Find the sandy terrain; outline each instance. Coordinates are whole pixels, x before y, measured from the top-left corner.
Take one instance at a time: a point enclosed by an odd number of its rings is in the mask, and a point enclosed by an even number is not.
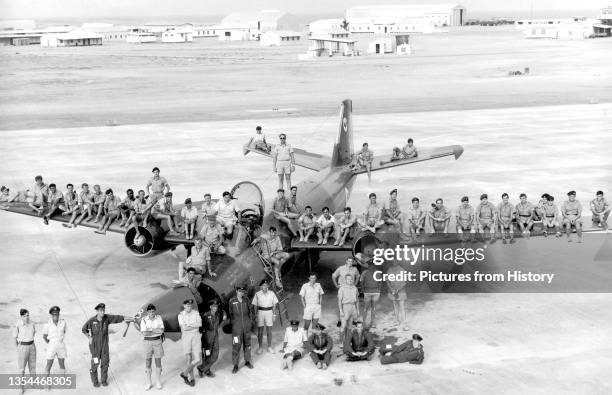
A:
[[[120,190],[143,187],[153,165],[161,167],[179,201],[188,196],[199,198],[206,190],[216,195],[244,178],[258,183],[269,197],[277,184],[268,160],[260,157],[242,157],[241,146],[258,123],[270,134],[286,130],[293,145],[328,155],[337,129],[337,106],[345,96],[354,99],[355,143],[367,140],[376,153],[386,152],[410,136],[422,147],[462,143],[466,151],[459,161],[444,159],[376,174],[371,185],[364,176],[357,180],[349,204],[360,211],[370,190],[385,194],[393,187],[400,188],[400,205],[406,206],[414,194],[428,202],[442,195],[453,209],[464,193],[475,199],[482,191],[496,197],[506,190],[515,198],[522,190],[534,197],[545,191],[561,199],[567,190],[575,189],[584,205],[597,189],[612,190],[610,81],[602,72],[610,52],[599,51],[610,40],[577,42],[525,41],[516,32],[501,30],[487,36],[468,29],[455,35],[414,38],[423,45],[411,59],[326,59],[319,62],[294,63],[294,55],[305,48],[264,49],[246,44],[210,44],[211,56],[197,46],[169,50],[172,56],[153,55],[142,46],[131,52],[124,44],[84,49],[77,57],[72,49],[2,48],[1,126],[2,183],[19,190],[41,172],[49,182],[97,183]],[[426,364],[381,367],[377,360],[356,365],[337,360],[327,372],[319,373],[306,359],[297,364],[294,373],[280,372],[278,355],[255,356],[255,370],[244,369],[232,376],[228,338],[224,336],[216,379],[203,379],[191,390],[177,377],[181,365],[180,344],[167,341],[163,393],[265,393],[276,391],[304,393],[446,393],[611,393],[612,383],[607,373],[612,369],[611,294],[411,294],[408,312],[410,331],[397,331],[391,326],[390,302],[382,297],[378,335],[402,339],[417,331],[425,338]],[[78,394],[92,392],[88,377],[89,355],[80,327],[99,301],[105,301],[109,313],[132,314],[148,299],[158,294],[176,274],[176,257],[166,253],[144,261],[133,257],[124,248],[120,235],[96,236],[90,229],[67,230],[55,224],[45,228],[41,221],[0,212],[0,244],[3,256],[0,274],[8,285],[0,288],[0,372],[15,371],[15,353],[9,333],[20,307],[28,307],[35,322],[46,322],[49,305],[58,304],[69,324],[67,368],[78,375]],[[139,335],[133,329],[122,339],[123,323],[111,334],[111,386],[95,391],[104,394],[141,394],[143,362]],[[332,327],[337,318],[334,297],[327,295],[322,321]],[[342,256],[327,254],[321,262],[321,275],[327,277]],[[532,76],[507,78],[507,71],[531,66]],[[247,112],[275,107],[298,109],[291,115],[281,112]],[[295,284],[305,273],[305,268],[295,268],[291,275]],[[103,127],[107,119],[116,119],[123,126]],[[298,181],[313,173],[300,169],[296,175]],[[44,346],[38,337],[40,370]],[[335,387],[333,378],[343,378],[344,385]],[[298,301],[294,298],[290,309],[295,312]],[[276,346],[282,340],[277,326]],[[588,104],[592,97],[601,104]]]

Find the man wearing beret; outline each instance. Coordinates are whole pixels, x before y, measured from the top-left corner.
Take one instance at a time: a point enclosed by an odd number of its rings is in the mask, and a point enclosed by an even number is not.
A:
[[[363,321],[359,318],[352,323],[356,326],[350,331],[348,331],[346,336],[343,350],[347,357],[346,361],[355,361],[368,360],[375,350],[375,347],[371,333],[367,329],[363,329]]]
[[[221,324],[221,322],[227,319],[225,312],[220,309],[219,308],[218,300],[214,299],[209,302],[210,310],[203,315],[202,322],[202,349],[203,357],[202,364],[197,369],[201,378],[205,375],[209,377],[215,377],[215,374],[211,370],[212,365],[217,361],[219,353],[219,337],[218,330]]]
[[[317,367],[319,369],[327,369],[330,363],[331,357],[331,351],[333,347],[333,340],[328,334],[324,332],[325,328],[322,324],[316,323],[313,327],[313,332],[308,339],[307,346],[310,351],[310,357]]]
[[[574,191],[567,192],[568,200],[564,202],[561,208],[562,222],[566,230],[567,238],[568,242],[571,242],[572,225],[575,227],[578,238],[578,242],[582,243],[582,207],[580,202],[576,200],[576,192]]]
[[[139,324],[135,321],[135,325],[140,331],[143,336],[144,342],[145,366],[145,371],[146,379],[145,390],[151,389],[152,385],[151,379],[152,371],[152,358],[155,358],[156,372],[156,389],[162,389],[161,379],[162,365],[161,359],[164,355],[163,342],[163,337],[165,328],[162,317],[156,313],[156,308],[153,304],[149,304],[146,309],[146,315],[141,319]]]
[[[240,350],[243,349],[245,362],[245,367],[254,368],[251,362],[251,331],[253,322],[253,314],[250,300],[246,295],[247,290],[246,286],[242,285],[237,287],[236,294],[229,302],[229,316],[232,326],[232,356],[233,368],[232,373],[237,373],[240,359]]]
[[[412,339],[405,342],[397,346],[393,346],[389,344],[381,346],[380,355],[381,364],[401,363],[406,362],[413,364],[422,364],[424,357],[424,353],[421,341],[424,339],[418,334],[413,334]]]
[[[60,318],[60,309],[57,305],[50,308],[49,313],[51,317],[47,323],[43,328],[43,340],[47,343],[46,356],[46,366],[45,373],[49,375],[55,358],[57,357],[60,369],[60,374],[65,374],[65,366],[64,362],[66,357],[66,347],[64,342],[64,338],[66,331],[66,323],[64,319]]]
[[[82,328],[82,333],[89,338],[89,347],[91,354],[91,361],[90,376],[94,387],[99,387],[100,385],[107,386],[108,368],[110,360],[108,340],[108,325],[123,322],[132,322],[133,318],[121,315],[109,315],[105,314],[105,303],[99,303],[95,308],[97,313],[84,324]],[[98,366],[100,366],[100,383],[98,380]]]

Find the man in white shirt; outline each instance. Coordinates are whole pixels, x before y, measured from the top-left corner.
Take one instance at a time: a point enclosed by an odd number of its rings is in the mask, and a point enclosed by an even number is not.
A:
[[[185,205],[181,211],[181,217],[183,221],[184,227],[185,237],[189,240],[193,239],[193,235],[196,227],[198,216],[198,212],[197,208],[193,207],[191,198],[187,198],[185,201]]]
[[[184,380],[185,384],[193,387],[195,384],[193,369],[198,366],[201,360],[201,338],[199,329],[202,325],[201,317],[197,309],[193,309],[193,299],[188,299],[183,302],[183,310],[178,315],[179,326],[181,327],[183,352],[186,357],[186,362],[185,369],[180,373],[180,377]]]
[[[283,190],[283,175],[286,182],[286,189],[291,190],[291,173],[295,171],[295,161],[293,148],[288,144],[286,142],[286,134],[282,133],[279,135],[280,143],[275,145],[271,153],[273,160],[273,172],[277,173],[278,177],[278,188]]]
[[[172,200],[173,192],[167,192],[164,197],[156,201],[152,208],[151,213],[152,217],[158,220],[166,220],[170,235],[176,235],[177,231],[175,230],[176,224],[173,217],[177,215],[176,211],[174,209]]]
[[[55,358],[57,357],[61,375],[65,374],[65,366],[64,362],[66,357],[66,347],[64,341],[66,330],[66,323],[64,319],[60,318],[60,309],[57,305],[50,308],[49,313],[52,316],[43,328],[43,340],[47,343],[46,354],[46,364],[45,373],[49,375]]]
[[[62,192],[57,189],[56,185],[52,183],[49,187],[47,195],[47,204],[48,208],[47,211],[43,216],[43,220],[46,225],[50,224],[49,223],[49,218],[58,211],[60,206],[64,201],[64,196]]]
[[[284,251],[283,248],[282,243],[275,227],[270,227],[268,235],[263,235],[253,241],[252,245],[256,245],[257,243],[261,243],[261,249],[263,257],[269,260],[273,264],[276,278],[277,286],[282,287],[281,277],[280,273],[282,265],[290,258],[290,254]]]
[[[253,140],[252,140],[255,146],[255,148],[259,149],[268,153],[270,152],[271,148],[267,143],[265,134],[262,132],[262,128],[261,126],[257,126],[255,135],[253,136]]]
[[[317,278],[317,273],[311,272],[309,276],[309,281],[302,285],[299,294],[300,295],[304,311],[303,320],[304,318],[304,329],[308,331],[311,321],[315,328],[321,315],[321,308],[322,296],[324,292],[320,284],[316,282]]]
[[[28,366],[30,374],[36,374],[36,347],[34,342],[34,338],[36,331],[35,324],[30,319],[28,309],[20,309],[20,318],[14,326],[13,335],[17,348],[19,373],[24,374],[26,365]]]
[[[334,230],[335,222],[334,216],[330,214],[328,207],[324,207],[322,215],[317,219],[317,234],[318,238],[317,245],[322,245],[320,244],[327,245],[327,240]]]
[[[203,239],[204,243],[209,247],[211,253],[222,255],[227,251],[223,245],[224,239],[224,229],[217,223],[216,219],[216,215],[213,214],[206,217],[206,222],[201,229],[199,233],[199,238]]]
[[[274,311],[279,302],[275,293],[269,290],[269,280],[265,279],[260,282],[260,289],[254,296],[252,303],[257,314],[258,335],[257,336],[259,348],[256,353],[261,355],[263,351],[263,332],[265,326],[266,332],[268,346],[267,350],[269,353],[273,353],[272,344],[272,329],[276,315]]]
[[[291,327],[286,329],[283,343],[283,347],[280,351],[283,356],[281,367],[281,369],[286,369],[293,370],[293,362],[301,358],[303,353],[304,343],[308,340],[306,332],[303,328],[299,327],[299,320],[290,320]]]
[[[217,216],[216,220],[219,224],[225,228],[225,233],[229,235],[233,234],[233,228],[237,220],[236,214],[238,210],[236,203],[231,199],[231,194],[225,190],[222,195],[222,200],[219,200],[214,207],[215,211],[217,212]]]
[[[156,313],[156,307],[152,304],[148,304],[146,311],[146,315],[140,320],[140,324],[135,322],[143,336],[144,340],[144,350],[146,366],[145,370],[146,378],[145,390],[151,389],[152,385],[151,379],[152,367],[152,358],[155,357],[156,373],[156,389],[162,389],[161,378],[162,364],[161,359],[164,355],[163,344],[164,324],[161,316]]]
[[[204,193],[204,201],[202,204],[201,208],[201,212],[203,216],[216,215],[215,205],[212,201],[212,198],[210,193],[206,193],[205,195]]]
[[[100,225],[98,229],[93,232],[97,233],[104,235],[114,220],[120,216],[120,211],[121,199],[113,193],[112,189],[107,189],[105,193],[106,197],[103,204],[106,215],[104,216]]]

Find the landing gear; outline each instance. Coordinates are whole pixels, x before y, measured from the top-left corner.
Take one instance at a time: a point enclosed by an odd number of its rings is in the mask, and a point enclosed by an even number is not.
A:
[[[309,267],[309,271],[312,272],[315,270],[318,265],[318,263],[320,259],[320,252],[318,251],[312,250],[308,250],[307,253],[307,259]]]

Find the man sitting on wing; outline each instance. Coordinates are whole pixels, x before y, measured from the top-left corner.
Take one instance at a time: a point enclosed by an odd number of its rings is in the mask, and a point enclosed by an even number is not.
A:
[[[596,198],[590,202],[590,207],[592,214],[592,218],[593,226],[598,226],[607,231],[608,231],[608,225],[607,220],[611,211],[612,207],[608,201],[604,197],[603,191],[596,191]]]
[[[375,193],[370,193],[368,197],[369,197],[369,203],[364,212],[363,217],[360,223],[362,230],[367,230],[373,233],[375,233],[378,228],[384,224],[382,217],[383,213],[383,209],[381,205],[377,203],[376,198],[377,198]]]
[[[412,240],[416,241],[420,234],[425,228],[425,224],[426,212],[420,206],[420,202],[419,198],[415,197],[412,200],[412,207],[408,209],[407,216],[407,223]]]
[[[274,201],[272,207],[272,211],[274,218],[280,222],[285,223],[295,238],[298,235],[295,229],[289,216],[289,211],[288,211],[290,203],[284,196],[284,189],[280,188],[277,191],[277,196]]]
[[[234,200],[232,200],[230,192],[224,191],[222,195],[222,199],[217,202],[214,207],[217,214],[216,220],[219,224],[225,228],[225,233],[228,235],[233,235],[233,229],[237,221],[237,215],[238,209],[236,204]]]
[[[199,233],[199,237],[203,239],[212,253],[221,255],[225,254],[226,250],[223,245],[224,239],[224,231],[221,225],[219,225],[216,219],[216,215],[212,214],[207,216],[206,219],[207,221],[201,229]]]
[[[326,245],[329,236],[332,235],[335,227],[335,218],[330,212],[328,207],[324,207],[322,211],[322,215],[317,219],[317,234],[318,238],[317,245],[322,245],[320,244]]]
[[[431,231],[430,230],[430,234],[433,235],[437,232],[443,232],[446,236],[448,233],[448,228],[450,223],[451,213],[448,209],[444,206],[442,198],[438,198],[432,206],[432,207],[428,213],[429,222]]]
[[[480,197],[481,203],[477,206],[476,211],[476,219],[478,224],[479,230],[482,235],[483,239],[486,239],[486,233],[488,230],[492,242],[495,238],[495,224],[497,213],[495,208],[493,204],[488,201],[488,195],[483,193]]]
[[[402,155],[404,159],[408,159],[415,158],[419,155],[418,154],[416,146],[414,146],[412,137],[407,140],[407,144],[403,147],[402,151]]]
[[[352,214],[350,207],[345,207],[342,215],[335,226],[336,230],[336,240],[334,244],[336,246],[343,246],[350,235],[352,229],[354,229],[355,224],[357,221],[356,216]]]
[[[524,193],[520,193],[520,203],[518,203],[516,207],[517,217],[517,222],[523,236],[530,237],[530,233],[533,226],[533,217],[535,208],[534,205],[527,201],[527,195]]]
[[[299,242],[307,242],[310,237],[313,233],[316,227],[316,218],[312,211],[312,206],[305,206],[305,212],[299,217],[298,222],[298,230],[300,237]]]
[[[511,244],[514,243],[514,227],[512,221],[516,215],[516,211],[514,206],[509,203],[509,196],[507,193],[503,193],[501,197],[502,197],[502,202],[498,206],[497,210],[499,218],[499,225],[501,237],[504,244],[508,243],[506,235],[509,234]]]
[[[576,198],[576,191],[571,191],[567,193],[568,200],[564,202],[561,208],[561,214],[563,218],[563,224],[566,230],[567,238],[568,242],[571,242],[571,235],[572,231],[571,228],[575,227],[578,238],[578,242],[581,243],[582,241],[582,224],[583,224],[581,215],[582,213],[582,207],[580,202]]]
[[[290,258],[290,254],[284,251],[283,248],[282,243],[275,227],[270,227],[268,234],[264,234],[253,241],[252,245],[260,244],[261,252],[264,258],[270,261],[274,265],[274,269],[277,285],[278,287],[282,287],[281,276],[281,266]]]
[[[174,217],[176,217],[177,213],[173,206],[172,197],[173,196],[172,192],[167,192],[164,197],[156,201],[153,206],[151,210],[151,216],[158,220],[165,220],[169,229],[169,234],[174,235],[178,234],[176,229],[177,225]]]
[[[559,211],[554,201],[554,197],[548,194],[546,203],[542,207],[542,221],[543,231],[545,238],[548,234],[548,231],[551,227],[557,238],[561,236],[560,227]]]

